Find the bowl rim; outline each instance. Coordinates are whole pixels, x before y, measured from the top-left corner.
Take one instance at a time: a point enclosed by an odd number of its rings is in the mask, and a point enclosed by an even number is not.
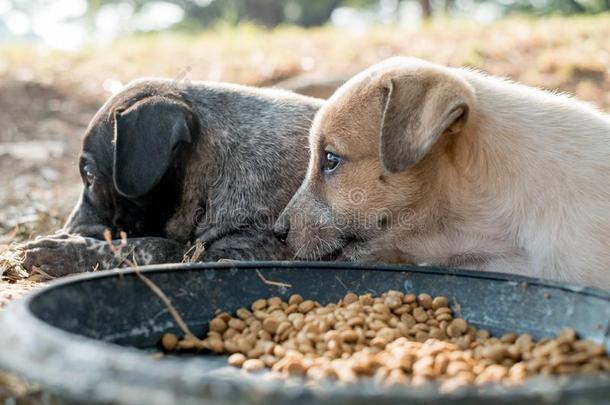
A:
[[[507,273],[491,272],[434,266],[349,262],[292,261],[225,261],[223,262],[205,262],[158,264],[138,266],[138,270],[144,273],[151,273],[186,270],[218,270],[272,268],[288,269],[292,268],[361,270],[378,271],[407,271],[438,275],[447,275],[507,282],[522,283],[577,293],[610,301],[610,290],[605,290],[600,288],[559,281]],[[135,268],[130,267],[74,274],[53,280],[45,287],[27,295],[24,300],[29,303],[38,296],[63,285],[89,281],[93,279],[136,274]]]

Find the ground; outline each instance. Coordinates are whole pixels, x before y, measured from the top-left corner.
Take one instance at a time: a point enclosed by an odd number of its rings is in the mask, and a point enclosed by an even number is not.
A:
[[[514,18],[483,26],[470,22],[437,20],[417,30],[381,27],[365,32],[346,32],[328,28],[308,30],[286,27],[269,31],[246,25],[235,28],[220,28],[201,34],[171,34],[130,37],[107,45],[96,45],[74,52],[49,51],[34,45],[0,45],[0,221],[0,306],[42,284],[27,277],[9,257],[10,244],[53,232],[61,226],[77,198],[81,185],[76,166],[81,138],[91,117],[110,95],[130,80],[144,76],[163,76],[181,80],[220,80],[260,86],[272,85],[289,79],[302,78],[299,82],[323,81],[346,77],[380,60],[393,55],[410,55],[453,66],[469,66],[531,85],[568,93],[610,111],[610,14],[593,17],[559,18],[536,20]],[[0,374],[0,400],[3,383]]]

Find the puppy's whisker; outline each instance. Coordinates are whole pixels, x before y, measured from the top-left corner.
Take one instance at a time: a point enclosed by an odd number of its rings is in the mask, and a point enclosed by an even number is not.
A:
[[[301,253],[303,251],[307,252],[309,249],[310,241],[309,241],[304,244],[301,245],[294,256],[294,259],[302,258]],[[306,259],[310,259],[309,254],[306,254],[304,258]]]
[[[316,253],[317,251],[315,258],[316,260],[320,260],[322,256],[321,252],[320,247],[318,244],[315,249]]]
[[[304,245],[301,245],[294,254],[293,256],[293,260],[295,260],[301,256],[299,256],[301,251],[302,250]]]
[[[326,248],[325,251],[328,253],[333,252],[336,248],[332,246],[335,245],[330,243],[330,242],[321,239],[321,241]]]

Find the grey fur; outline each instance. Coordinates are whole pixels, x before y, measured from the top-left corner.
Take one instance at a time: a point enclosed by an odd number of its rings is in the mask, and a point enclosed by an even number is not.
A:
[[[43,266],[47,274],[58,275],[89,270],[96,264],[100,269],[116,266],[109,250],[99,249],[102,230],[109,227],[117,238],[123,222],[129,230],[125,251],[135,251],[146,264],[177,260],[193,241],[202,241],[206,248],[202,260],[234,259],[241,260],[290,259],[292,254],[270,234],[274,221],[301,183],[308,163],[307,137],[311,120],[323,101],[284,91],[206,82],[175,81],[160,79],[143,79],[130,84],[126,89],[109,100],[94,117],[85,135],[82,157],[99,177],[95,187],[87,188],[60,234],[38,239],[19,248],[27,253],[26,267]],[[197,122],[189,122],[191,139],[172,152],[172,164],[160,185],[147,196],[130,199],[119,193],[112,181],[116,114],[149,97],[160,97],[185,106],[185,114]],[[145,209],[158,200],[167,201],[174,211],[165,217]],[[153,126],[162,118],[152,116],[148,125]],[[104,199],[94,204],[90,202],[91,198]],[[112,205],[112,209],[100,208]]]

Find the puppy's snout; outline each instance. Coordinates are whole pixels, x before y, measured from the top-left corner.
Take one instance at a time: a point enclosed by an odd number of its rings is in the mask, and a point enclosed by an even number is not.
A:
[[[290,220],[288,215],[281,215],[274,225],[273,230],[275,237],[279,240],[284,243],[288,236],[290,229]]]

